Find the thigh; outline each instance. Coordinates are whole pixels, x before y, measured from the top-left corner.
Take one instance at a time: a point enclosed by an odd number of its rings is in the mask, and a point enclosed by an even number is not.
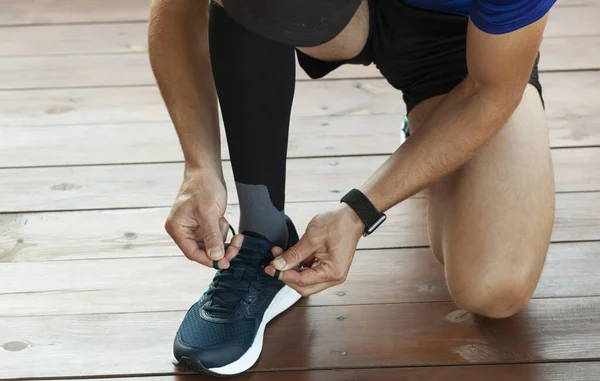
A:
[[[545,260],[554,219],[554,179],[550,153],[547,126],[539,93],[529,84],[519,107],[494,139],[469,161],[453,173],[441,179],[428,190],[429,211],[428,222],[431,245],[437,257],[445,263],[448,286],[455,297],[473,287],[506,289],[501,285],[510,282],[526,297],[530,297],[535,288]],[[409,115],[417,126],[438,99],[417,106],[413,115]]]

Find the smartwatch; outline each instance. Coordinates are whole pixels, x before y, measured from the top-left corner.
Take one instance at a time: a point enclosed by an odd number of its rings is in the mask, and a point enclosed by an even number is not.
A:
[[[346,194],[346,195],[342,197],[341,202],[345,203],[353,209],[365,226],[363,234],[365,237],[373,233],[387,218],[386,214],[380,213],[365,195],[359,189],[353,189]]]

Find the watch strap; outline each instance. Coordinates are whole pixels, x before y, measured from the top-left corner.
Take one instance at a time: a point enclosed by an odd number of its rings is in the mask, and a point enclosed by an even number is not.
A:
[[[340,201],[345,203],[351,207],[365,225],[365,230],[364,234],[365,236],[372,233],[375,229],[385,221],[386,217],[385,213],[380,213],[365,195],[359,189],[353,189],[346,194]]]

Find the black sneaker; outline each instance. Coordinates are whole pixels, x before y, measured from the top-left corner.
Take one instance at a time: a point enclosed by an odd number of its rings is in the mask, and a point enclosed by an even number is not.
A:
[[[251,367],[258,359],[262,349],[264,332],[266,324],[278,315],[289,308],[300,299],[301,295],[280,281],[266,274],[263,269],[274,259],[271,253],[272,244],[264,238],[246,234],[240,252],[231,262],[230,269],[218,270],[208,289],[196,304],[190,308],[178,330],[174,343],[174,365],[188,370],[216,375],[232,375],[242,373]],[[298,236],[292,222],[288,219],[289,236],[288,247],[298,242]]]

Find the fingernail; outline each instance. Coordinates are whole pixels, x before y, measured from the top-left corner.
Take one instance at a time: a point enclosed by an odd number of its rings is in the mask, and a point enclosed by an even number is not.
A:
[[[284,258],[282,257],[277,257],[273,262],[273,266],[279,270],[283,270],[286,265],[286,262]]]
[[[223,256],[223,249],[220,247],[216,247],[218,248],[213,248],[209,249],[208,256],[213,260],[218,260],[222,258]]]

